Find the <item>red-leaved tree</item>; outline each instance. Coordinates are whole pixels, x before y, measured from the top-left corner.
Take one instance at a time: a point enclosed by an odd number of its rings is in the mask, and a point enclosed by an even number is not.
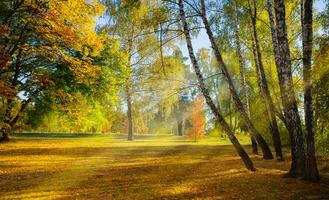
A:
[[[191,124],[191,127],[189,131],[188,132],[187,136],[195,141],[195,142],[200,139],[204,135],[205,123],[204,103],[202,96],[198,96],[192,103],[191,108],[190,108],[192,112],[189,120]]]

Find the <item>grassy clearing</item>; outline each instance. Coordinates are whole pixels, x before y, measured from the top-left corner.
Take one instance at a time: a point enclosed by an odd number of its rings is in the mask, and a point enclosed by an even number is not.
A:
[[[308,183],[301,180],[291,179],[283,179],[282,175],[289,169],[289,162],[263,161],[260,156],[251,156],[258,170],[254,173],[247,172],[227,140],[221,139],[208,138],[196,143],[180,138],[169,136],[154,137],[150,136],[140,136],[133,142],[128,142],[125,137],[114,135],[77,135],[50,135],[32,135],[16,137],[12,142],[0,145],[0,199],[327,199],[329,195],[329,167],[328,158],[323,157],[319,158],[319,167],[323,178],[320,183]],[[247,145],[248,138],[240,138]]]

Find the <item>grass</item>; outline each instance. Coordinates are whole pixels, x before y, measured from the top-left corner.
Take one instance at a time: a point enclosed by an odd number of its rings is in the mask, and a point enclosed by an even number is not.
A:
[[[322,178],[320,183],[310,183],[296,179],[282,178],[289,168],[289,157],[286,162],[266,161],[262,160],[260,156],[253,155],[252,158],[258,170],[253,173],[247,171],[227,140],[223,139],[207,138],[195,143],[182,138],[171,136],[138,136],[134,142],[128,142],[125,137],[117,135],[96,135],[24,134],[24,136],[18,136],[8,143],[0,144],[0,199],[329,199],[329,168],[328,157],[319,157],[319,166]],[[242,143],[247,144],[249,139],[241,138]],[[249,153],[251,148],[247,147]]]

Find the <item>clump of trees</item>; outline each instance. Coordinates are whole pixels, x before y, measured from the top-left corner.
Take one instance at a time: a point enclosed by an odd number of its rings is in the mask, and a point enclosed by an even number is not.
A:
[[[125,72],[124,66],[125,54],[118,51],[116,40],[109,38],[107,34],[97,33],[94,28],[96,24],[95,17],[103,12],[103,6],[96,2],[92,3],[84,1],[60,1],[9,0],[1,2],[0,27],[0,43],[1,67],[0,72],[1,120],[1,141],[9,141],[9,136],[26,111],[33,115],[31,121],[37,122],[36,118],[40,118],[42,114],[49,114],[54,106],[61,104],[60,108],[55,110],[66,113],[70,117],[75,117],[78,124],[82,116],[72,107],[74,101],[83,104],[81,95],[88,99],[93,99],[93,103],[87,102],[91,106],[95,106],[99,103],[109,104],[103,101],[105,99],[113,101],[112,96],[106,95],[115,92],[115,87],[110,87],[111,84],[115,85],[122,82],[120,76],[124,76]],[[115,66],[115,69],[109,68]]]
[[[279,108],[275,107],[268,87],[257,30],[257,16],[258,6],[256,1],[239,2],[235,1],[232,2],[233,8],[228,5],[220,7],[224,9],[230,9],[233,17],[227,21],[233,21],[233,33],[235,40],[235,46],[240,68],[242,90],[244,94],[244,104],[241,99],[232,78],[232,73],[229,69],[229,65],[224,61],[222,54],[221,45],[224,41],[220,39],[222,33],[213,28],[211,22],[219,17],[215,14],[207,9],[206,1],[202,0],[197,4],[187,1],[180,0],[176,2],[167,1],[172,5],[174,10],[179,10],[179,18],[182,24],[189,54],[195,73],[198,78],[199,86],[207,103],[218,122],[224,129],[241,158],[245,164],[247,169],[251,170],[255,169],[249,157],[234,136],[234,132],[225,119],[219,106],[216,105],[205,83],[205,79],[200,68],[199,62],[196,58],[191,37],[191,30],[190,23],[194,26],[202,23],[205,29],[211,45],[219,69],[227,83],[234,103],[250,133],[255,139],[262,150],[264,159],[271,159],[272,155],[268,145],[250,118],[249,108],[249,104],[247,100],[243,57],[241,54],[241,48],[237,12],[240,11],[245,15],[249,16],[249,22],[252,28],[251,51],[254,57],[255,68],[260,95],[264,106],[264,114],[269,126],[269,130],[271,131],[278,161],[283,159],[281,146],[279,129],[275,118],[280,118],[288,131],[290,138],[291,154],[292,160],[290,170],[286,176],[293,177],[303,177],[308,180],[315,181],[319,179],[318,171],[315,157],[313,104],[312,63],[313,35],[313,1],[306,0],[301,2],[299,12],[301,28],[301,35],[302,45],[300,49],[302,59],[302,74],[300,75],[303,81],[301,94],[303,93],[304,122],[303,124],[298,109],[298,105],[293,74],[292,61],[291,57],[286,15],[286,3],[282,0],[274,0],[274,7],[271,0],[261,3],[266,3],[270,30],[270,36],[272,40],[272,50],[274,57],[281,100]],[[196,16],[200,18],[191,23],[188,16]],[[215,2],[207,2],[208,6],[218,8]],[[296,42],[298,38],[294,38]],[[210,14],[210,21],[208,18]]]

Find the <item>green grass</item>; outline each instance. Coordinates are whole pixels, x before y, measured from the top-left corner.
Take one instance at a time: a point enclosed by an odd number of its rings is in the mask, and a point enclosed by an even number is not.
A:
[[[295,179],[285,179],[281,177],[289,167],[289,160],[284,162],[268,161],[262,160],[260,156],[253,155],[252,158],[258,170],[253,173],[246,171],[242,163],[227,140],[218,138],[205,138],[198,142],[194,142],[183,138],[171,136],[138,136],[135,141],[131,142],[126,141],[126,137],[118,135],[66,134],[26,134],[18,135],[9,143],[0,144],[0,199],[313,199],[329,197],[328,177],[329,173],[328,157],[319,157],[319,167],[323,178],[320,183],[309,183]],[[248,144],[248,137],[240,137],[241,143]],[[247,150],[251,152],[248,145]]]

